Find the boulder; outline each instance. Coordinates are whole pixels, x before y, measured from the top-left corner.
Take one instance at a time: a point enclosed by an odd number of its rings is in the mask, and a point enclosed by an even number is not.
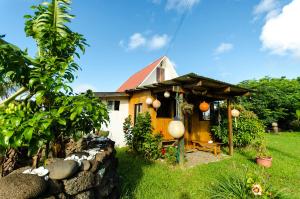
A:
[[[63,181],[65,189],[65,193],[69,194],[70,195],[74,195],[78,193],[89,189],[93,187],[95,183],[95,176],[92,172],[88,171],[82,171],[72,178],[64,180]]]
[[[91,164],[90,161],[86,160],[83,160],[81,164],[81,170],[86,171],[87,171],[91,168]]]
[[[27,174],[15,173],[16,174],[11,174],[5,177],[0,179],[0,198],[3,199],[20,199],[35,198],[43,194],[47,187],[47,185],[46,181],[42,178],[36,175]]]
[[[94,193],[94,191],[90,190],[88,191],[86,191],[78,194],[74,196],[74,199],[88,199],[95,198]]]
[[[52,163],[46,166],[46,170],[47,168],[49,171],[49,177],[50,179],[59,180],[65,179],[71,177],[78,171],[79,167],[77,162],[72,160],[57,160]]]

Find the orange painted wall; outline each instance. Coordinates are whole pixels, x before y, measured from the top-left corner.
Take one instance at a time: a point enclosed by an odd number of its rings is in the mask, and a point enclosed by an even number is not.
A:
[[[147,97],[152,97],[153,101],[154,100],[156,99],[151,96],[151,91],[144,91],[140,92],[137,92],[132,95],[129,101],[129,113],[131,116],[133,120],[134,116],[134,105],[137,104],[142,103],[142,112],[146,112],[147,111],[150,113],[155,134],[156,133],[161,133],[166,140],[173,139],[174,139],[168,132],[168,125],[172,118],[156,118],[156,112],[152,107],[147,105],[146,102]],[[210,130],[209,132],[210,126],[210,121],[200,121],[199,118],[199,113],[197,109],[194,113],[191,118],[192,132],[188,132],[188,129],[187,118],[185,118],[185,126],[186,128],[184,138],[185,136],[185,143],[188,144],[188,141],[195,140],[203,142],[207,142],[211,139]]]

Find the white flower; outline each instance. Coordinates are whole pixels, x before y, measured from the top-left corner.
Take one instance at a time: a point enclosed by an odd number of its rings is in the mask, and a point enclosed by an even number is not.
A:
[[[252,191],[254,195],[258,195],[261,196],[262,194],[262,187],[258,184],[253,184],[252,189]]]

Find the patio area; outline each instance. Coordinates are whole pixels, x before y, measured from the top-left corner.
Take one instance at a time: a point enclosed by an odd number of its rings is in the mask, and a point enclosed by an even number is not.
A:
[[[216,156],[212,153],[203,151],[194,150],[185,153],[186,160],[187,160],[184,165],[187,168],[191,168],[198,165],[211,163],[220,161],[230,157],[231,156],[221,153]]]

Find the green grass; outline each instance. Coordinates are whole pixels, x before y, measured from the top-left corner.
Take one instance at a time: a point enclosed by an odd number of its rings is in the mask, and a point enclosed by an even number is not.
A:
[[[151,163],[144,160],[140,157],[129,154],[124,148],[117,150],[117,155],[119,159],[119,173],[121,177],[121,185],[123,198],[129,198],[152,199],[156,198],[169,199],[167,198],[190,199],[207,198],[207,194],[205,191],[210,184],[215,182],[221,175],[232,175],[238,172],[244,171],[246,166],[251,171],[261,170],[261,168],[255,164],[254,160],[255,154],[255,150],[247,149],[236,151],[233,157],[217,162],[204,165],[200,165],[189,169],[181,169],[176,167],[172,167],[160,162]],[[267,135],[268,148],[273,158],[273,166],[265,171],[271,176],[270,181],[275,188],[282,189],[288,194],[288,198],[300,198],[300,133],[283,133],[276,135]]]

